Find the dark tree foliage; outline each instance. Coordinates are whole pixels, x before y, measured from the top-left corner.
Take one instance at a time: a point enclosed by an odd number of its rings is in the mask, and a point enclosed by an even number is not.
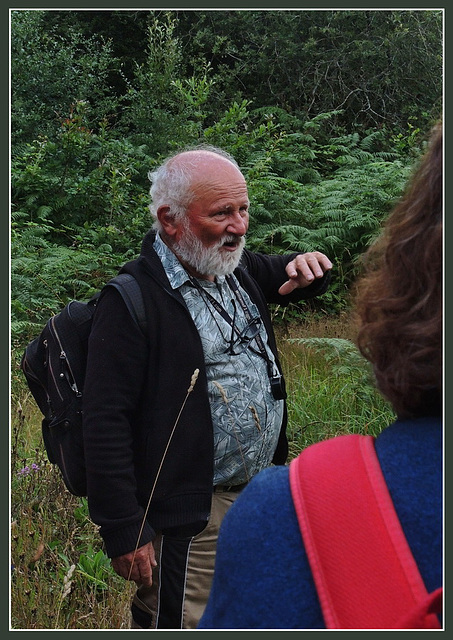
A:
[[[443,55],[442,42],[443,15],[441,10],[145,10],[46,10],[33,17],[36,24],[33,40],[20,40],[24,30],[19,20],[13,21],[12,70],[14,104],[21,99],[24,127],[28,120],[37,128],[54,116],[65,101],[110,98],[109,122],[121,127],[123,115],[128,112],[128,89],[138,69],[146,64],[150,43],[149,27],[154,22],[164,25],[170,15],[174,24],[173,35],[181,53],[177,71],[181,79],[190,77],[207,66],[212,87],[209,95],[207,125],[216,122],[233,102],[250,101],[253,108],[278,107],[302,120],[330,111],[339,111],[331,125],[357,129],[382,126],[393,131],[406,131],[408,122],[424,128],[441,112]],[[80,59],[89,54],[94,59],[98,56],[98,69],[92,68],[91,82],[82,83],[79,71]],[[46,74],[46,55],[54,58],[54,74]],[[34,103],[41,112],[31,118],[30,109]],[[165,94],[158,98],[165,104]],[[131,128],[131,118],[124,123]]]
[[[11,16],[11,133],[13,149],[19,143],[30,142],[41,136],[55,138],[61,126],[70,115],[75,103],[82,101],[89,105],[90,113],[88,119],[89,126],[98,126],[101,121],[114,121],[117,110],[117,98],[111,83],[112,77],[119,72],[120,60],[113,55],[110,42],[97,33],[88,34],[81,30],[77,17],[80,12],[64,13],[62,23],[55,23],[56,17],[51,11],[38,11],[14,10]]]
[[[133,76],[135,65],[143,64],[146,58],[146,43],[150,12],[142,10],[129,11],[125,10],[80,10],[74,11],[56,10],[46,12],[46,23],[49,29],[60,33],[77,26],[80,32],[87,38],[97,35],[110,43],[111,51],[114,58],[121,60],[121,74],[113,69],[110,79],[119,96],[125,89],[124,77],[129,78]]]
[[[383,125],[405,129],[407,121],[412,117],[430,119],[440,111],[442,88],[442,15],[440,11],[395,10],[281,11],[185,11],[177,12],[179,23],[178,33],[182,40],[187,59],[195,61],[200,54],[210,61],[217,83],[219,100],[246,98],[252,100],[255,107],[276,105],[290,112],[312,117],[323,112],[342,109],[341,124],[369,126]]]

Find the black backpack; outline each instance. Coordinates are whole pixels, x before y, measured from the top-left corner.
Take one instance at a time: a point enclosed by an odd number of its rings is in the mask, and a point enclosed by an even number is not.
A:
[[[88,338],[91,330],[92,320],[101,291],[99,291],[87,302],[71,301],[61,312],[50,318],[39,336],[29,343],[22,357],[20,366],[25,376],[29,388],[43,416],[42,425],[42,433],[44,444],[49,461],[59,467],[68,491],[77,496],[86,496],[87,491],[82,428],[82,397],[84,385],[87,356]],[[129,274],[119,274],[104,286],[114,286],[121,294],[131,314],[146,335],[145,311],[141,291],[135,278]]]

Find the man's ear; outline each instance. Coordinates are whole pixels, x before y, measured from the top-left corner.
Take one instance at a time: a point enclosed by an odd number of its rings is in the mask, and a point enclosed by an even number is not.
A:
[[[174,236],[177,231],[177,224],[175,220],[174,216],[170,211],[170,207],[167,205],[163,205],[157,209],[157,217],[162,226],[165,233],[169,236]]]

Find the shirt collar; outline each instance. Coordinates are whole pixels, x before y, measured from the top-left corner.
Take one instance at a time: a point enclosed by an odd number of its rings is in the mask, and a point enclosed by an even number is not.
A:
[[[180,262],[177,257],[163,241],[158,232],[156,235],[153,246],[161,261],[169,281],[172,288],[176,289],[189,282],[189,275]]]

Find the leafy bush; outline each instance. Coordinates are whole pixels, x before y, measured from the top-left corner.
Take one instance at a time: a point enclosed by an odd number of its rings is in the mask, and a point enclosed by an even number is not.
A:
[[[114,224],[121,228],[128,228],[131,219],[143,212],[146,206],[146,172],[144,168],[150,166],[151,160],[145,153],[143,147],[136,147],[126,140],[116,140],[103,128],[98,135],[88,129],[86,119],[86,104],[78,102],[73,108],[68,118],[63,122],[61,130],[54,141],[44,138],[16,149],[13,154],[11,172],[13,214],[20,212],[22,221],[27,218],[23,215],[27,213],[31,221],[51,222],[52,226],[94,224]]]
[[[132,240],[124,241],[125,231],[114,227],[86,228],[68,228],[56,230],[70,240],[71,244],[58,244],[50,238],[57,232],[54,228],[28,222],[19,229],[13,225],[11,233],[11,333],[13,345],[22,346],[38,334],[49,317],[59,311],[72,299],[86,300],[111,277],[116,274],[120,266],[125,262],[136,257],[139,245],[134,249],[127,249]]]
[[[109,84],[110,73],[119,66],[119,60],[112,56],[111,43],[98,36],[85,34],[75,21],[66,24],[65,29],[59,30],[55,24],[47,25],[48,12],[42,11],[11,10],[11,80],[13,89],[11,105],[11,134],[13,146],[32,142],[39,137],[55,138],[61,123],[70,109],[70,105],[80,101],[86,102],[89,107],[89,128],[97,127],[103,119],[113,120],[117,110],[117,99]]]
[[[70,297],[85,297],[113,274],[124,261],[136,255],[150,223],[147,175],[169,151],[202,141],[222,147],[235,156],[247,180],[251,205],[248,247],[265,253],[320,250],[334,262],[332,286],[322,299],[305,305],[309,310],[323,304],[325,313],[336,313],[347,305],[348,288],[355,275],[355,262],[379,231],[382,223],[401,192],[412,165],[420,153],[418,129],[408,128],[407,137],[392,134],[383,127],[361,131],[339,125],[340,110],[319,113],[311,118],[277,104],[255,106],[250,99],[231,100],[221,113],[212,109],[216,81],[210,63],[202,53],[185,59],[178,16],[173,12],[149,12],[147,47],[131,78],[124,78],[125,93],[112,99],[113,120],[105,102],[110,94],[106,77],[118,61],[108,60],[110,48],[90,40],[81,51],[87,24],[64,14],[65,34],[59,33],[56,19],[45,27],[46,12],[13,11],[12,27],[18,38],[14,45],[13,112],[35,135],[16,134],[12,148],[11,177],[12,221],[12,331],[15,342],[27,340],[45,316],[58,310]],[[56,127],[47,129],[21,115],[21,95],[36,100],[40,119],[47,117],[39,109],[51,109],[57,104],[28,84],[24,70],[28,60],[34,70],[42,47],[43,72],[53,92],[61,93]],[[50,77],[65,62],[74,62],[71,72],[55,80]],[[95,75],[101,80],[98,90],[90,93]]]

